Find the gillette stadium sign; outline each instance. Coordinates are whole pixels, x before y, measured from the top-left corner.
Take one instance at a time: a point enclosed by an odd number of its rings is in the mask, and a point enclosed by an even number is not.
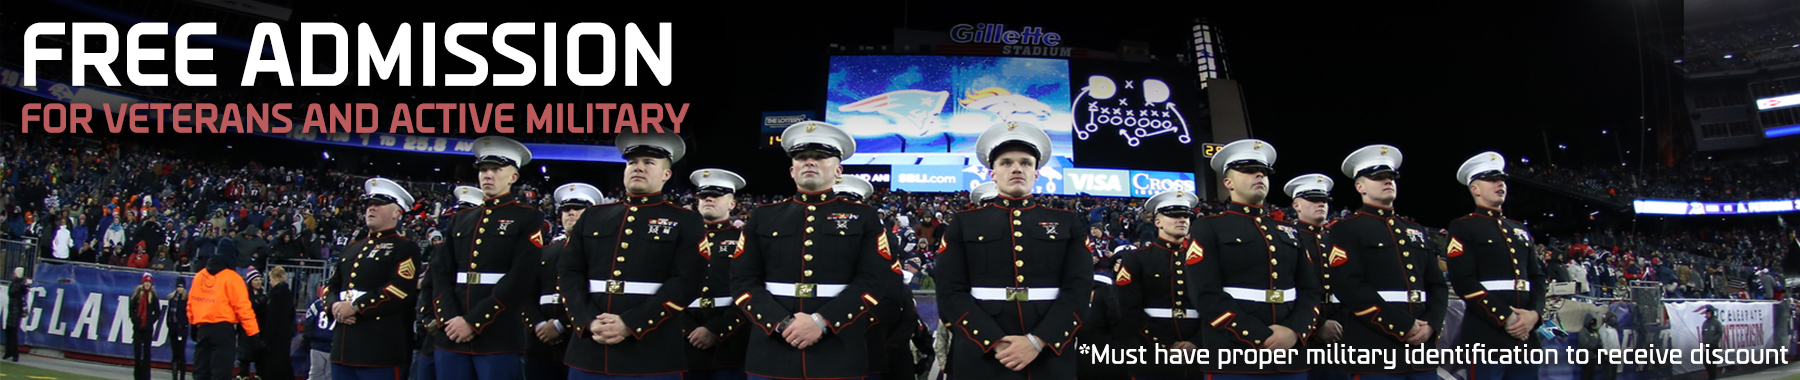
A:
[[[992,44],[1002,44],[1000,55],[1061,57],[1071,57],[1074,49],[1069,47],[1060,47],[1062,37],[1056,32],[1045,32],[1043,27],[1025,26],[1017,30],[1008,30],[1004,24],[988,23],[979,23],[975,24],[959,24],[950,28],[949,32],[951,41],[957,43]]]

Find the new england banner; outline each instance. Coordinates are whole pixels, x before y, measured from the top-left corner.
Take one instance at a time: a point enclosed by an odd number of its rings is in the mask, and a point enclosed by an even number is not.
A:
[[[142,272],[109,270],[66,264],[39,263],[31,288],[24,300],[4,299],[8,304],[23,301],[25,306],[22,326],[22,343],[32,347],[124,358],[132,357],[132,323],[128,315],[130,294],[141,283]],[[174,288],[175,281],[190,282],[190,278],[171,273],[151,272],[161,307],[166,308],[168,295]],[[170,330],[159,321],[152,342],[153,361],[166,362],[170,359]],[[194,346],[190,343],[187,348],[191,359]]]

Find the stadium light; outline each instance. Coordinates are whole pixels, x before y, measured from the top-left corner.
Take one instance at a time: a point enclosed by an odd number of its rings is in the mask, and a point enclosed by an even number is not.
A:
[[[1683,59],[1678,59],[1680,58],[1674,60],[1675,65],[1676,64],[1681,64],[1684,62]]]
[[[1567,148],[1566,144],[1559,144],[1558,147],[1559,149],[1566,150]]]
[[[434,168],[434,172],[441,172],[441,167],[437,167],[439,168]]]
[[[331,158],[328,151],[322,151],[322,153],[323,159],[327,160],[331,160]]]
[[[547,173],[547,165],[543,165],[545,166],[540,166],[540,172],[543,173]]]
[[[1520,160],[1522,164],[1525,163],[1529,163],[1529,159],[1526,157],[1521,157]]]
[[[1603,136],[1609,133],[1609,131],[1604,129],[1602,131]]]
[[[1733,57],[1733,55],[1731,54],[1727,54],[1722,57],[1725,59],[1732,59]]]

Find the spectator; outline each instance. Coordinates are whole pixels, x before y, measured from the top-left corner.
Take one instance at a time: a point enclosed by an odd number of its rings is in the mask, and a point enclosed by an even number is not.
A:
[[[132,337],[134,376],[134,380],[150,380],[151,370],[151,346],[158,322],[162,317],[160,301],[155,293],[152,275],[148,272],[144,272],[141,277],[141,282],[129,299],[130,308],[129,312],[132,325]]]
[[[268,282],[264,291],[266,300],[255,310],[260,326],[268,326],[259,338],[263,339],[262,345],[268,348],[259,352],[255,359],[258,377],[263,380],[293,380],[293,369],[288,353],[288,347],[295,334],[294,297],[285,267],[276,266],[269,269]]]
[[[178,279],[175,283],[175,290],[170,293],[168,305],[165,314],[165,322],[171,354],[171,368],[172,380],[182,380],[186,378],[187,366],[186,349],[190,331],[187,312],[187,293],[184,282]]]
[[[309,369],[307,380],[331,380],[331,365],[329,352],[334,338],[333,331],[336,321],[330,316],[325,304],[323,294],[325,287],[319,287],[320,297],[309,306],[303,323],[305,334],[306,345],[310,350],[309,363]]]
[[[56,259],[63,260],[67,260],[71,258],[71,250],[73,247],[73,238],[67,226],[67,222],[58,217],[55,222],[57,227],[54,238],[51,243],[52,254]]]
[[[13,280],[8,287],[9,300],[7,317],[5,322],[5,342],[7,346],[4,356],[0,356],[0,360],[10,359],[17,363],[21,351],[19,337],[20,331],[25,315],[24,308],[31,283],[31,279],[25,276],[25,267],[14,267],[13,273]]]

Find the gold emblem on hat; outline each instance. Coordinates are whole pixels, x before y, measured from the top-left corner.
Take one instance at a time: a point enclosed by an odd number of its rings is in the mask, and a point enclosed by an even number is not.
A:
[[[834,179],[834,183],[839,184],[843,183],[842,182],[842,177],[841,177]]]
[[[1322,183],[1324,178],[1325,177],[1315,177],[1315,182],[1318,183]]]
[[[702,176],[705,177],[710,177],[710,170],[704,170],[706,171],[702,171]]]
[[[806,126],[805,131],[809,133],[814,131],[818,128],[816,123],[808,123]]]
[[[1255,141],[1253,145],[1253,150],[1259,150],[1263,146],[1263,142],[1259,141]]]
[[[1382,146],[1379,153],[1381,155],[1385,155],[1389,152],[1390,148],[1386,146]]]
[[[1017,123],[1015,122],[1008,122],[1007,126],[1007,130],[1011,131],[1016,129]]]
[[[1497,154],[1491,153],[1489,155],[1490,161],[1496,161],[1498,157]]]

